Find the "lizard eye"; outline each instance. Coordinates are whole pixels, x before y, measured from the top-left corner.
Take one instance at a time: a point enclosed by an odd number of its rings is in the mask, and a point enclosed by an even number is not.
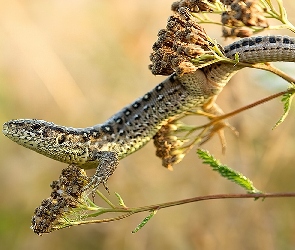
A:
[[[59,134],[56,140],[58,144],[63,144],[61,143],[65,142],[66,138],[67,137],[63,134],[60,135]]]

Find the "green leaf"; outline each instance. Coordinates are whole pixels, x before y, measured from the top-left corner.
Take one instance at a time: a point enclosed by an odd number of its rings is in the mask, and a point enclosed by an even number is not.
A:
[[[276,123],[273,127],[272,129],[274,129],[278,127],[285,119],[288,115],[291,107],[292,102],[295,92],[295,87],[291,87],[288,89],[291,91],[285,94],[284,94],[281,100],[282,101],[284,106],[284,110],[283,114],[279,120]]]
[[[216,159],[207,151],[206,150],[198,149],[197,152],[199,158],[203,160],[203,163],[210,165],[214,171],[216,171],[223,177],[237,184],[243,188],[247,190],[248,193],[261,193],[261,191],[260,191],[254,187],[252,181],[250,180],[241,173],[232,169],[225,165],[223,165]]]
[[[146,224],[157,212],[157,210],[155,210],[151,212],[150,215],[145,218],[132,232],[133,233],[135,233],[139,231],[142,227],[146,225]]]
[[[116,191],[115,194],[119,201],[119,205],[126,208],[126,206],[121,196],[120,197],[120,193],[119,195]]]

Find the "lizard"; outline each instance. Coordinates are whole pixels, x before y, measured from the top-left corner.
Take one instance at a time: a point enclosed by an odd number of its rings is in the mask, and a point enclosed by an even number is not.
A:
[[[51,122],[33,119],[21,119],[11,120],[3,124],[3,134],[16,143],[58,161],[79,166],[85,169],[96,168],[96,172],[91,179],[90,183],[95,189],[101,182],[107,190],[107,180],[114,172],[120,160],[138,150],[150,141],[165,121],[192,108],[197,107],[204,110],[211,103],[215,101],[216,96],[220,93],[231,77],[245,66],[237,65],[225,62],[217,62],[188,74],[178,75],[174,72],[152,90],[118,112],[102,124],[98,124],[88,128],[74,128],[57,125]],[[240,62],[251,63],[263,63],[277,61],[295,62],[295,38],[277,35],[275,36],[261,36],[244,38],[224,47],[224,52],[226,57],[234,59],[238,53]]]

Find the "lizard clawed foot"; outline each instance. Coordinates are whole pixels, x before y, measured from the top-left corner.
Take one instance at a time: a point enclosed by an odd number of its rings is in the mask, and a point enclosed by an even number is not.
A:
[[[99,185],[102,183],[107,192],[109,193],[109,189],[107,185],[107,181],[110,176],[112,175],[116,168],[119,163],[118,156],[116,152],[106,151],[98,151],[100,152],[95,152],[93,158],[99,162],[98,166],[95,173],[91,178],[88,184],[85,186],[84,191],[89,190],[91,190],[92,194],[92,198],[93,197],[95,196],[95,192]]]
[[[109,189],[107,185],[107,178],[104,178],[95,174],[95,175],[89,178],[90,179],[88,184],[83,188],[83,191],[90,191],[92,196],[93,201],[94,200],[96,191],[97,190],[99,185],[102,183],[107,192],[110,194]]]
[[[202,145],[213,137],[213,135],[217,133],[220,139],[221,144],[222,148],[222,153],[224,154],[226,150],[226,141],[224,133],[224,128],[226,127],[230,128],[238,137],[238,131],[232,126],[227,122],[222,119],[224,113],[220,107],[215,103],[215,98],[213,98],[208,104],[204,105],[203,110],[205,111],[199,111],[198,113],[202,115],[207,116],[211,121],[205,128],[202,133],[204,132],[204,135],[201,136],[201,141],[198,145]]]
[[[239,134],[237,130],[227,122],[220,120],[210,126],[207,132],[201,138],[201,142],[198,144],[201,145],[203,144],[212,138],[217,132],[218,135],[221,143],[222,149],[222,153],[224,154],[226,150],[226,140],[224,132],[224,128],[228,127],[229,128],[234,132],[237,137]],[[215,120],[213,119],[212,119],[213,121]]]

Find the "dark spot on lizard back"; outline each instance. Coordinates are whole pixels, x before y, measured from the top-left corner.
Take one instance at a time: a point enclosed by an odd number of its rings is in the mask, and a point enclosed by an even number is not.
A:
[[[144,101],[149,101],[151,97],[151,93],[148,93],[144,95],[143,98]]]
[[[270,36],[269,38],[269,42],[272,43],[276,43],[276,38],[274,36]]]
[[[261,43],[263,41],[262,37],[258,36],[260,37],[256,37],[255,39],[255,43]]]
[[[236,48],[236,44],[235,43],[230,46],[230,50],[235,50]]]
[[[254,46],[255,45],[255,41],[251,39],[249,41],[249,46]]]
[[[135,110],[136,109],[140,107],[142,105],[140,103],[136,101],[136,102],[133,103],[132,106]]]
[[[116,118],[115,121],[117,124],[123,124],[123,119],[119,117],[120,118]]]
[[[173,84],[176,80],[176,75],[174,72],[169,78],[169,79]]]
[[[285,37],[283,39],[283,43],[285,44],[289,44],[290,43],[290,39]]]
[[[249,45],[249,40],[248,39],[242,42],[242,46],[246,46]]]
[[[163,83],[161,83],[157,86],[156,87],[156,91],[158,92],[162,90],[164,86],[163,87]]]
[[[109,134],[113,134],[114,132],[113,128],[111,126],[107,125],[103,125],[101,128],[104,133]]]
[[[131,110],[127,109],[125,109],[124,112],[125,116],[128,116],[132,113]]]

